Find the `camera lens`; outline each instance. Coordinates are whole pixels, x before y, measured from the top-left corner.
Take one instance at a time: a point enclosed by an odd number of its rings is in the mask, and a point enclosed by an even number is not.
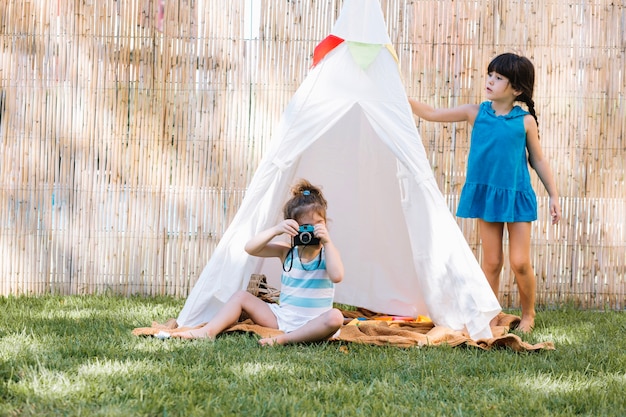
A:
[[[311,242],[312,237],[311,233],[307,232],[303,232],[301,233],[300,234],[300,240],[303,244],[307,244]]]

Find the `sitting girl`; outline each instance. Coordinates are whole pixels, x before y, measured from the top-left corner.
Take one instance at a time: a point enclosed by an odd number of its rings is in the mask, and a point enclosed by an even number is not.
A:
[[[332,242],[326,226],[326,215],[327,203],[320,189],[312,185],[307,180],[300,180],[292,189],[292,196],[283,207],[284,221],[260,233],[247,242],[245,249],[250,255],[262,257],[276,257],[282,259],[284,272],[281,277],[281,291],[279,304],[268,304],[245,290],[236,292],[210,322],[201,328],[171,335],[175,337],[188,338],[214,338],[237,321],[242,312],[246,312],[254,323],[262,326],[281,330],[285,334],[258,340],[261,345],[283,344],[323,340],[335,334],[343,323],[343,314],[337,309],[333,307],[334,285],[342,281],[344,274],[344,268],[339,252]],[[313,235],[302,235],[311,239],[297,239],[302,225],[309,225],[313,227]],[[290,235],[294,245],[272,240],[283,234]]]

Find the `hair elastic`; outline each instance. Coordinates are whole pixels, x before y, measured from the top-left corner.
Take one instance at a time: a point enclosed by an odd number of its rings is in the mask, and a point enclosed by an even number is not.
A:
[[[310,190],[305,190],[301,193],[306,196],[310,195]]]

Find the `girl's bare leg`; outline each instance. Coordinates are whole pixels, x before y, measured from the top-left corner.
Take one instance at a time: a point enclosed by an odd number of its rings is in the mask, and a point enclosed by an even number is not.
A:
[[[237,322],[242,312],[245,311],[255,323],[265,327],[278,328],[276,318],[267,304],[257,297],[246,291],[238,291],[228,300],[224,306],[215,316],[211,321],[201,328],[179,333],[172,334],[172,337],[176,337],[188,339],[199,338],[209,338],[213,339],[220,333],[232,325]]]
[[[268,338],[260,339],[258,344],[265,345],[272,345],[276,344],[281,345],[292,343],[317,341],[322,340],[333,335],[343,324],[344,319],[342,313],[337,309],[332,309],[309,322],[295,331]]]
[[[504,262],[503,251],[503,239],[504,223],[486,222],[479,218],[479,230],[482,246],[482,258],[481,267],[495,296],[498,297],[499,293],[500,276]],[[498,315],[492,319],[491,324],[494,325],[498,322]]]
[[[519,292],[522,312],[522,317],[518,327],[519,330],[527,333],[532,331],[536,314],[535,310],[536,288],[536,277],[530,259],[530,246],[531,222],[517,222],[507,224],[509,235],[510,255],[510,264],[515,276]]]
[[[504,224],[488,222],[479,219],[479,232],[482,244],[482,258],[481,267],[496,297],[499,295],[499,290],[500,276],[504,262],[503,251],[503,236]]]

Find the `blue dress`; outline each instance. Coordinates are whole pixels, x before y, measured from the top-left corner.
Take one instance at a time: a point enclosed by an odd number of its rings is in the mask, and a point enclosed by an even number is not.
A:
[[[529,222],[537,219],[537,202],[535,193],[531,186],[526,147],[526,134],[523,119],[529,113],[517,105],[506,115],[497,116],[492,108],[491,102],[482,102],[473,127],[468,162],[466,181],[462,190],[456,216],[467,218],[479,218],[489,222]]]

